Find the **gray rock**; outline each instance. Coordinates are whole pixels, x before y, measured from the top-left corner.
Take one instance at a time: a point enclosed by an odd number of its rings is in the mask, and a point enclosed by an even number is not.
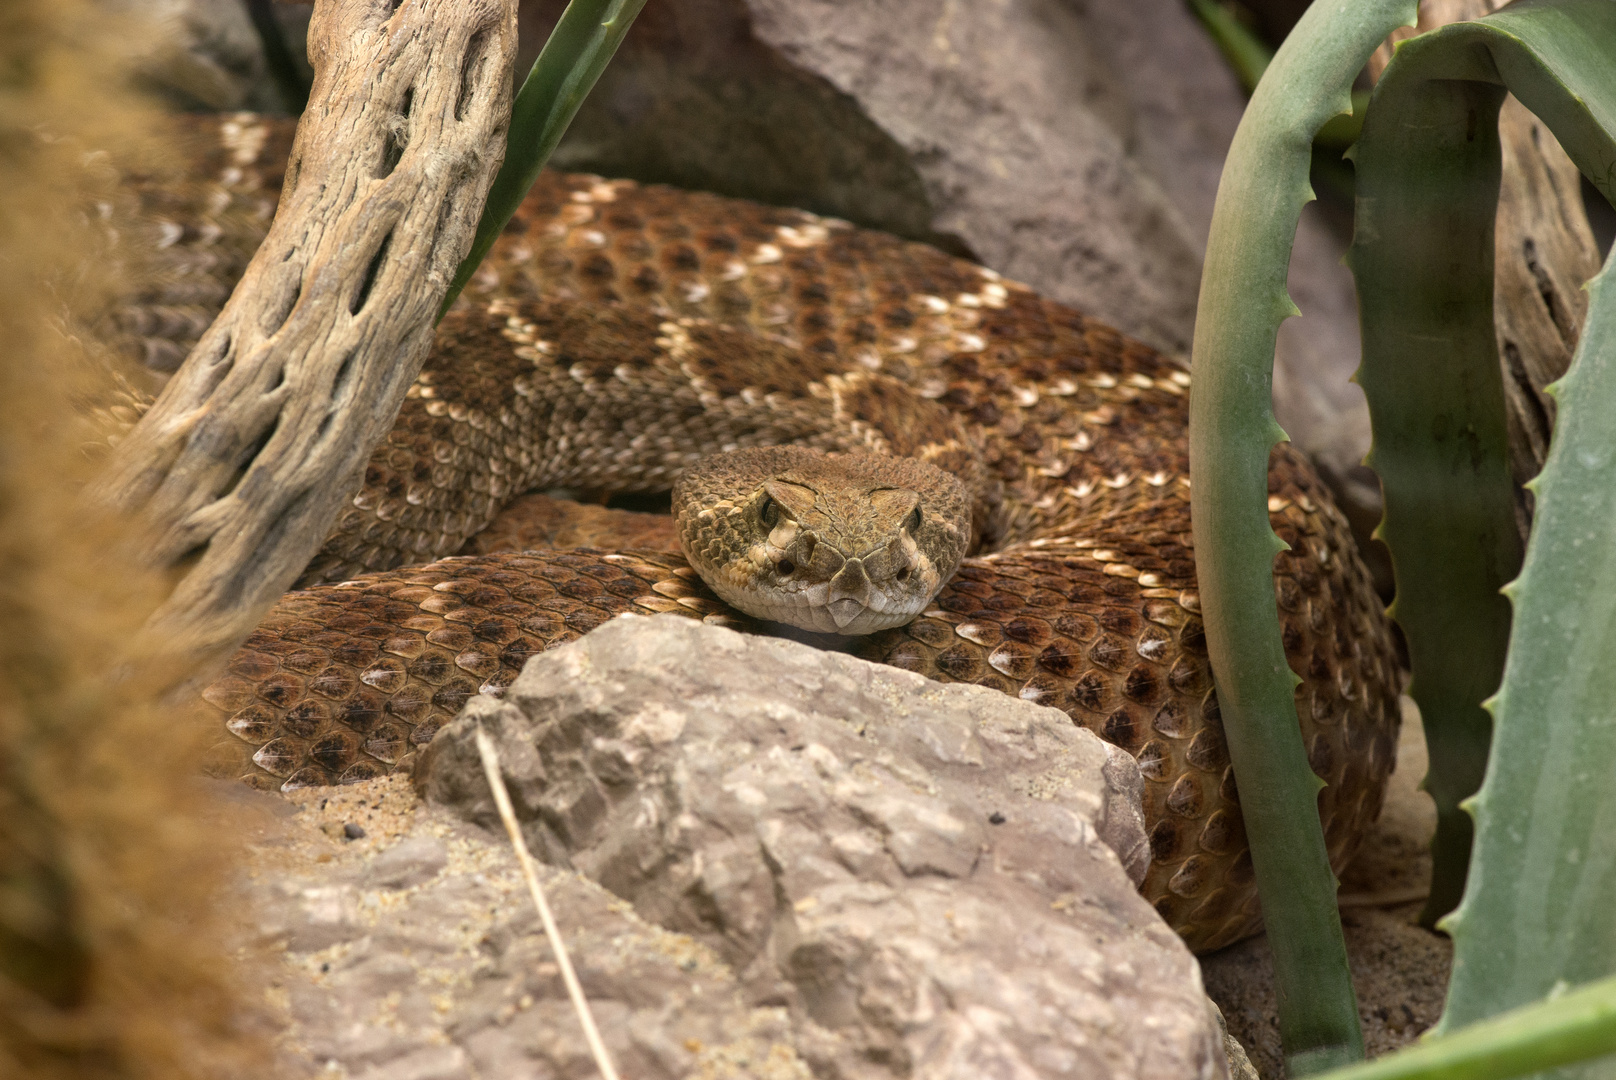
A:
[[[334,895],[320,892],[331,881],[376,882],[375,865],[390,855],[344,845],[298,816],[286,821],[293,849],[312,843],[327,856],[289,865],[278,854],[272,872],[244,885],[250,904],[277,910],[286,950],[278,981],[284,996],[282,1045],[290,1074],[311,1075],[319,1070],[357,1077],[430,1080],[477,1076],[516,1080],[597,1077],[510,848],[503,837],[451,819],[444,808],[423,808],[394,850],[442,849],[447,858],[441,871],[412,887],[344,885],[336,919],[322,907]],[[692,1076],[803,1080],[812,1074],[794,1046],[796,1035],[784,1008],[747,1005],[736,974],[697,941],[645,924],[624,902],[575,874],[540,867],[544,887],[621,1075],[646,1080]]]
[[[245,107],[250,102],[254,87],[265,77],[262,43],[250,20],[246,6],[238,0],[99,0],[100,5],[121,18],[131,19],[146,34],[136,69],[148,84],[180,108],[221,110]]]
[[[260,937],[265,940],[281,939],[294,951],[313,952],[353,938],[359,930],[359,895],[352,886],[337,880],[301,882],[281,881],[257,907]]]
[[[474,1074],[469,1070],[466,1052],[455,1045],[425,1048],[359,1074],[359,1080],[469,1080]]]
[[[733,1009],[774,1011],[785,1023],[779,1037],[815,1075],[840,1077],[1117,1076],[1224,1076],[1222,1048],[1191,955],[1133,889],[1147,861],[1134,761],[1071,723],[1065,715],[974,686],[950,685],[807,646],[674,619],[616,619],[579,641],[533,658],[502,701],[476,698],[422,755],[416,783],[426,796],[492,828],[498,825],[472,735],[480,723],[494,739],[531,846],[631,902],[638,916],[697,941],[735,975]],[[587,992],[621,1002],[623,1020],[606,1037],[633,1044],[656,1075],[683,1075],[668,1010],[702,1012],[665,996],[652,977],[593,988],[587,953],[580,974]],[[481,1058],[505,1060],[495,1038],[469,1020],[456,1033]],[[488,939],[501,968],[533,938],[513,927]],[[531,998],[558,1001],[554,975],[525,963]],[[636,1016],[658,1037],[634,1037]]]

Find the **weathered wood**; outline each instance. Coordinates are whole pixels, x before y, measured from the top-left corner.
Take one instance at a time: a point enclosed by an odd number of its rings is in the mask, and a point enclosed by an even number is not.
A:
[[[147,628],[169,645],[216,657],[239,643],[315,554],[344,504],[358,488],[367,457],[391,424],[430,347],[436,311],[458,264],[467,252],[490,184],[503,157],[516,43],[516,0],[318,0],[310,29],[310,55],[316,74],[309,106],[300,123],[275,221],[230,300],[94,486],[93,494],[143,519],[150,560],[177,573],[174,589]]]
[[[1564,374],[1569,367],[1587,311],[1587,295],[1582,286],[1599,270],[1599,256],[1582,201],[1580,172],[1542,122],[1511,96],[1507,98],[1500,115],[1502,179],[1495,235],[1495,316],[1507,403],[1512,468],[1524,530],[1530,519],[1530,495],[1522,486],[1539,473],[1546,457],[1555,414],[1555,402],[1543,389]]]
[[[1498,214],[1495,226],[1495,322],[1508,411],[1507,419],[1520,529],[1524,539],[1531,520],[1531,496],[1523,486],[1539,472],[1546,457],[1556,406],[1543,388],[1565,373],[1570,363],[1586,313],[1587,300],[1582,285],[1599,270],[1599,255],[1581,198],[1580,173],[1548,129],[1512,96],[1507,98],[1498,121],[1503,163]],[[1370,59],[1370,75],[1377,78],[1391,58],[1391,43],[1459,20],[1477,18],[1503,6],[1504,0],[1423,0],[1417,27],[1399,31]]]

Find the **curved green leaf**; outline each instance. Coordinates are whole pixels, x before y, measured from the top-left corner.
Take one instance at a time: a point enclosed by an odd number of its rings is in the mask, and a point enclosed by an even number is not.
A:
[[[1487,758],[1491,724],[1480,703],[1498,687],[1508,639],[1510,611],[1499,590],[1518,569],[1521,556],[1509,469],[1503,392],[1493,320],[1493,229],[1501,172],[1496,120],[1505,90],[1491,82],[1427,78],[1407,60],[1445,36],[1439,32],[1403,45],[1377,84],[1354,155],[1357,174],[1355,237],[1348,261],[1357,280],[1364,359],[1356,377],[1369,402],[1375,440],[1368,460],[1380,476],[1386,513],[1377,534],[1391,551],[1398,589],[1391,613],[1405,632],[1413,674],[1409,691],[1420,707],[1431,764],[1425,783],[1439,811],[1432,890],[1423,919],[1428,926],[1457,903],[1464,885],[1473,825],[1459,804],[1479,787]]]
[[[1300,208],[1313,197],[1307,180],[1314,135],[1329,117],[1351,109],[1350,86],[1371,52],[1394,28],[1414,22],[1415,0],[1362,0],[1352,4],[1312,4],[1268,66],[1235,135],[1220,184],[1203,275],[1193,349],[1190,442],[1192,516],[1197,568],[1207,640],[1275,964],[1281,1032],[1291,1076],[1362,1058],[1362,1041],[1317,806],[1319,782],[1309,768],[1295,711],[1294,684],[1281,642],[1272,557],[1284,547],[1268,524],[1266,475],[1270,446],[1285,437],[1272,417],[1271,390],[1275,339],[1280,321],[1297,312],[1284,287]]]
[[[1616,971],[1616,921],[1611,910],[1616,878],[1616,666],[1616,443],[1610,417],[1616,402],[1616,282],[1609,262],[1591,285],[1589,314],[1572,368],[1553,389],[1559,409],[1545,470],[1531,486],[1537,501],[1534,529],[1521,575],[1507,589],[1517,615],[1502,687],[1490,705],[1497,726],[1483,791],[1470,804],[1478,824],[1471,885],[1449,928],[1455,939],[1455,969],[1442,1027],[1458,1025]],[[1616,5],[1607,0],[1524,4],[1497,14],[1455,40],[1458,48],[1484,48],[1509,88],[1550,127],[1585,174],[1611,199],[1616,171]]]
[[[1616,973],[1616,666],[1616,428],[1616,261],[1609,261],[1592,284],[1588,319],[1570,372],[1552,388],[1559,409],[1545,470],[1531,485],[1538,502],[1522,574],[1505,589],[1516,609],[1502,689],[1488,704],[1496,723],[1493,753],[1480,794],[1466,804],[1477,819],[1476,843],[1465,900],[1445,924],[1455,939],[1455,964],[1441,1031]],[[1616,1016],[1608,1016],[1609,1033],[1616,1039]]]
[[[457,298],[527,194],[582,103],[615,52],[646,0],[570,0],[514,100],[506,156],[492,185],[469,252],[456,273],[439,312],[440,319]]]
[[[1503,401],[1491,313],[1492,222],[1497,188],[1496,110],[1507,86],[1552,129],[1576,163],[1610,198],[1616,176],[1616,5],[1607,0],[1528,0],[1474,23],[1454,25],[1404,44],[1373,97],[1358,151],[1358,232],[1352,254],[1364,326],[1364,366],[1375,434],[1374,462],[1386,492],[1386,517],[1381,530],[1392,551],[1400,593],[1394,611],[1409,640],[1415,693],[1426,721],[1441,828],[1431,915],[1448,907],[1463,880],[1466,821],[1459,807],[1486,770],[1482,794],[1467,804],[1477,820],[1475,848],[1460,909],[1445,924],[1455,938],[1453,981],[1443,1028],[1476,1020],[1616,970],[1616,489],[1609,415],[1616,403],[1616,296],[1601,274],[1572,373],[1557,388],[1560,410],[1549,462],[1533,486],[1538,498],[1533,537],[1520,578],[1501,588],[1520,560],[1505,458]],[[1487,756],[1490,726],[1482,701],[1503,682],[1490,706],[1497,729]]]

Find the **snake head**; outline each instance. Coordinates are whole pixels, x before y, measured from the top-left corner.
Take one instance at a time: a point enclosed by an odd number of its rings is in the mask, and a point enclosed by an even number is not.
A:
[[[829,455],[801,448],[786,447],[737,451],[715,456],[686,471],[675,488],[674,503],[682,544],[692,566],[720,598],[751,616],[822,633],[858,635],[902,625],[919,615],[956,570],[971,539],[971,503],[959,479],[921,461],[875,455]]]

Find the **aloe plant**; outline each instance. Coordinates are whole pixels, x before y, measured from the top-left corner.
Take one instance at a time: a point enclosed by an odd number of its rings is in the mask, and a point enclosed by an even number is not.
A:
[[[1297,312],[1284,287],[1300,208],[1313,197],[1307,181],[1313,137],[1330,117],[1351,110],[1350,85],[1372,51],[1393,29],[1414,22],[1415,0],[1362,0],[1354,4],[1313,4],[1265,70],[1233,140],[1218,192],[1202,280],[1193,350],[1196,383],[1191,397],[1190,454],[1193,532],[1206,635],[1274,961],[1280,1028],[1289,1073],[1299,1075],[1362,1058],[1363,1044],[1317,804],[1320,783],[1308,766],[1294,703],[1295,676],[1288,667],[1281,637],[1273,579],[1273,556],[1285,547],[1271,529],[1266,506],[1270,446],[1286,437],[1272,415],[1271,393],[1274,347],[1279,323]]]
[[[1358,279],[1366,346],[1360,378],[1369,397],[1387,509],[1382,529],[1397,569],[1399,597],[1394,613],[1405,628],[1433,761],[1428,783],[1441,817],[1431,911],[1449,907],[1470,865],[1463,904],[1444,924],[1455,939],[1455,967],[1442,1029],[1449,1029],[1616,971],[1616,926],[1607,907],[1616,878],[1616,786],[1605,764],[1616,758],[1616,674],[1604,664],[1616,642],[1616,610],[1600,584],[1616,584],[1616,508],[1608,411],[1616,397],[1610,288],[1601,275],[1573,370],[1555,389],[1560,412],[1549,459],[1534,486],[1538,510],[1525,566],[1506,588],[1519,562],[1504,450],[1502,389],[1491,318],[1492,227],[1498,181],[1497,109],[1507,88],[1544,121],[1586,175],[1610,198],[1616,191],[1616,5],[1604,0],[1529,0],[1475,22],[1453,25],[1405,44],[1383,76],[1369,109],[1357,154],[1360,218],[1351,260]],[[1461,848],[1465,810],[1477,818],[1476,847],[1468,861]],[[1483,775],[1482,794],[1460,808]]]
[[[1616,441],[1606,415],[1616,396],[1616,258],[1593,281],[1586,325],[1571,370],[1553,389],[1560,409],[1545,471],[1533,485],[1539,503],[1524,568],[1509,590],[1517,612],[1502,689],[1492,702],[1498,740],[1481,797],[1471,802],[1480,820],[1472,877],[1455,928],[1456,961],[1448,1005],[1437,1036],[1377,1061],[1328,1073],[1325,1080],[1500,1080],[1616,1053],[1616,956],[1609,900],[1616,843],[1611,831],[1616,785],[1610,780],[1612,692],[1604,662],[1616,647],[1616,616],[1609,600],[1616,587],[1616,492],[1611,483]],[[1608,1058],[1569,1075],[1610,1076],[1616,1064]]]
[[[1420,707],[1432,764],[1425,782],[1439,812],[1427,925],[1453,907],[1464,887],[1472,823],[1459,804],[1478,788],[1488,755],[1491,723],[1481,704],[1499,685],[1510,626],[1509,607],[1499,590],[1519,569],[1521,557],[1509,470],[1503,394],[1493,323],[1493,222],[1499,185],[1500,153],[1495,126],[1505,90],[1496,84],[1450,80],[1430,87],[1427,97],[1410,100],[1406,62],[1383,74],[1365,121],[1365,134],[1356,149],[1358,217],[1349,263],[1357,277],[1364,355],[1357,378],[1370,404],[1375,441],[1369,459],[1380,477],[1387,511],[1377,534],[1391,550],[1398,590],[1391,613],[1405,632],[1413,674],[1409,691]],[[1435,113],[1432,131],[1421,121]]]
[[[1382,478],[1387,508],[1382,530],[1397,569],[1398,597],[1393,611],[1408,639],[1414,676],[1411,692],[1422,709],[1433,766],[1425,784],[1437,802],[1439,821],[1428,923],[1452,909],[1464,887],[1472,823],[1459,803],[1475,792],[1486,766],[1492,725],[1481,704],[1499,686],[1510,629],[1510,609],[1500,590],[1521,565],[1507,466],[1502,390],[1492,319],[1492,231],[1500,169],[1495,117],[1507,86],[1552,129],[1582,170],[1609,192],[1616,85],[1610,74],[1616,54],[1616,6],[1598,0],[1521,4],[1474,23],[1456,24],[1403,45],[1377,88],[1357,151],[1360,221],[1350,261],[1358,278],[1365,351],[1359,378],[1369,400],[1376,438],[1372,461]]]
[[[1616,291],[1601,274],[1574,369],[1556,388],[1560,416],[1548,464],[1536,484],[1537,520],[1523,566],[1509,489],[1502,391],[1492,319],[1492,227],[1498,188],[1497,110],[1508,88],[1545,122],[1607,199],[1616,191],[1616,5],[1609,0],[1527,0],[1486,18],[1406,42],[1373,93],[1357,148],[1357,227],[1350,261],[1358,282],[1365,353],[1358,377],[1369,398],[1387,513],[1380,532],[1392,551],[1399,591],[1393,613],[1405,630],[1433,763],[1426,785],[1438,802],[1437,871],[1428,918],[1465,899],[1444,925],[1455,935],[1455,969],[1442,1030],[1465,1029],[1432,1043],[1441,1053],[1340,1072],[1340,1076],[1510,1076],[1610,1050],[1612,1014],[1596,993],[1532,1006],[1556,991],[1616,972],[1616,923],[1606,910],[1616,887],[1616,673],[1604,663],[1616,650],[1616,495],[1610,483],[1616,440],[1599,427],[1616,398]],[[1295,212],[1304,196],[1300,139],[1317,131],[1320,103],[1345,105],[1341,71],[1328,58],[1364,55],[1364,35],[1383,34],[1407,6],[1359,4],[1298,25],[1259,86],[1245,122],[1266,129],[1235,147],[1220,195],[1198,321],[1191,440],[1197,546],[1207,630],[1270,929],[1298,939],[1274,942],[1283,1034],[1292,1073],[1318,1065],[1317,1031],[1335,1032],[1328,1054],[1346,1056],[1335,929],[1324,912],[1320,848],[1294,821],[1311,784],[1300,751],[1278,635],[1260,476],[1276,431],[1268,407],[1274,325],[1288,311],[1282,288]],[[1473,1022],[1525,1005],[1525,1011],[1493,1026]],[[1296,960],[1328,953],[1332,963],[1306,971]],[[1297,95],[1282,106],[1263,100],[1275,74],[1274,95]],[[1262,868],[1284,862],[1307,883]],[[1259,801],[1248,797],[1248,775],[1265,785]],[[1477,820],[1473,857],[1467,811]]]

